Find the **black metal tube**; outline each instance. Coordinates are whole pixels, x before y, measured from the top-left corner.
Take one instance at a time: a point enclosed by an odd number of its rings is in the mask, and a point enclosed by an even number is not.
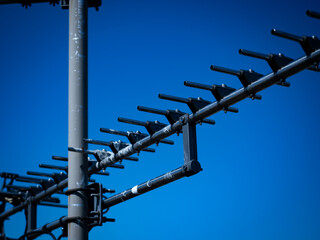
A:
[[[210,124],[213,125],[215,125],[215,121],[210,119],[204,119],[199,122]]]
[[[152,179],[141,184],[135,186],[118,194],[112,196],[108,198],[103,201],[103,209],[105,209],[120,203],[128,200],[142,194],[167,184],[182,178],[186,176],[185,173],[185,168],[181,167],[174,170],[160,176]]]
[[[233,107],[226,107],[224,110],[229,112],[238,113],[238,109]]]
[[[68,158],[67,157],[53,156],[52,157],[53,160],[68,161]]]
[[[309,10],[306,11],[307,16],[309,16],[315,18],[320,19],[320,13],[318,12],[313,11]]]
[[[120,117],[118,117],[118,121],[124,123],[125,123],[141,126],[146,126],[146,123],[141,121],[131,119]]]
[[[23,193],[8,192],[6,192],[0,191],[0,197],[22,197],[26,195]]]
[[[272,29],[271,32],[271,34],[277,36],[291,40],[299,42],[302,41],[302,38],[299,36],[289,33],[288,33],[274,29]]]
[[[216,71],[219,72],[233,75],[237,76],[241,73],[240,72],[236,70],[230,69],[224,67],[214,66],[216,65],[211,65],[210,68],[212,71]]]
[[[88,139],[84,139],[85,142],[91,144],[106,146],[110,146],[111,144],[112,143],[98,140]]]
[[[264,60],[268,60],[269,59],[269,55],[255,52],[243,49],[239,49],[239,54],[246,56],[257,58]]]
[[[7,189],[11,189],[9,188],[15,189],[21,191],[29,191],[31,187],[32,188],[36,188],[41,189],[43,188],[39,185],[33,186],[30,187],[29,185],[28,187],[24,186],[10,185],[6,185]]]
[[[43,164],[39,164],[40,169],[41,168],[52,169],[66,171],[66,172],[68,171],[68,167],[66,166],[59,166],[53,165]]]
[[[48,179],[43,179],[28,177],[20,176],[16,178],[16,181],[23,182],[33,183],[40,184],[44,181],[48,181]]]
[[[214,90],[214,86],[209,85],[205,84],[198,83],[187,81],[185,81],[184,84],[185,86],[197,88],[211,91]]]
[[[152,108],[141,106],[139,106],[138,105],[137,110],[151,113],[162,115],[166,115],[166,111]]]
[[[127,136],[129,134],[126,132],[120,131],[112,129],[104,128],[100,128],[100,132],[108,133],[111,134],[123,136]]]
[[[31,171],[27,171],[27,174],[30,175],[38,176],[47,177],[52,177],[52,174],[46,173],[37,172]]]
[[[161,99],[169,100],[177,102],[186,103],[190,102],[189,101],[188,99],[180,97],[173,96],[164,94],[160,94],[157,96]]]

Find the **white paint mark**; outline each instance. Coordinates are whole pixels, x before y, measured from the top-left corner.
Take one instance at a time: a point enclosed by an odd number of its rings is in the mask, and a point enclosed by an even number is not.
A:
[[[169,133],[171,130],[171,125],[170,125],[166,127],[165,126],[164,131],[165,133]]]
[[[134,194],[139,194],[138,190],[138,186],[137,185],[135,186],[131,189],[132,190],[130,191]]]
[[[83,207],[85,205],[81,204],[71,204],[71,206],[76,207]]]

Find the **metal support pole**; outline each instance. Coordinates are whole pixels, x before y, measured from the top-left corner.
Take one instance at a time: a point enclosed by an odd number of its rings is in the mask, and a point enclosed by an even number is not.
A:
[[[185,164],[192,161],[197,161],[197,150],[196,131],[196,124],[192,122],[187,122],[183,127],[183,138],[184,158],[184,162]]]
[[[202,170],[200,163],[198,162],[197,153],[196,129],[196,123],[192,122],[188,122],[188,115],[186,115],[181,119],[187,122],[182,128],[183,136],[184,161],[184,165],[186,169],[186,176],[191,176],[197,173]]]
[[[68,147],[87,149],[87,144],[82,140],[88,137],[88,96],[87,92],[88,86],[88,34],[88,0],[70,0],[69,5],[69,108]],[[68,151],[68,190],[70,194],[68,198],[68,218],[75,218],[78,220],[68,223],[68,240],[88,240],[88,234],[87,220],[88,212],[88,196],[85,190],[88,182],[88,167],[87,154],[83,153]]]
[[[32,230],[37,228],[37,203],[30,203],[26,209],[27,213],[27,230],[28,232]]]
[[[4,219],[0,219],[0,240],[2,236],[4,239],[5,237],[4,223]],[[6,203],[4,200],[0,205],[0,213],[3,213],[5,209]]]

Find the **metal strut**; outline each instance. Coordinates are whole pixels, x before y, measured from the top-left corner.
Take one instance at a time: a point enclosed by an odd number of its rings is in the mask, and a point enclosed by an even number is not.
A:
[[[184,164],[180,167],[155,178],[149,180],[141,184],[135,186],[130,189],[124,191],[108,198],[103,201],[103,209],[105,209],[120,203],[128,200],[137,196],[155,189],[184,177],[188,177],[198,173],[198,172],[202,171],[201,165],[198,161],[197,154],[196,128],[196,124],[188,121],[188,113],[180,119],[186,122],[182,129],[183,135]]]

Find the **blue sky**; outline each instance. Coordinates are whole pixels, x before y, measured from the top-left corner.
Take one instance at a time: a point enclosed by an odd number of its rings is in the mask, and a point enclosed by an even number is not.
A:
[[[319,189],[320,179],[319,124],[320,116],[319,73],[305,71],[288,79],[291,84],[290,88],[274,86],[261,92],[262,100],[245,100],[235,105],[240,113],[218,113],[210,118],[216,120],[216,126],[203,125],[198,127],[198,156],[204,170],[196,176],[183,179],[111,208],[106,217],[116,218],[116,222],[95,228],[90,233],[90,239],[108,238],[115,240],[129,239],[215,239],[222,240],[245,239],[320,239],[320,196]],[[100,127],[122,130],[145,130],[141,128],[117,122],[118,116],[144,120],[156,120],[167,123],[164,117],[136,111],[136,107],[140,105],[162,109],[179,109],[183,111],[189,111],[183,104],[157,99],[158,92],[184,97],[201,97],[208,100],[215,100],[209,92],[182,86],[185,80],[209,84],[225,84],[238,89],[242,86],[236,77],[214,72],[209,69],[211,64],[236,69],[252,69],[266,75],[272,71],[265,62],[239,55],[239,48],[266,53],[281,53],[296,59],[304,54],[299,44],[270,35],[270,30],[274,28],[300,35],[320,35],[320,21],[306,16],[305,11],[309,9],[320,11],[320,1],[223,1],[110,1],[103,1],[99,12],[89,9],[89,137],[106,141],[126,139],[98,132]],[[35,4],[27,10],[18,5],[0,5],[0,44],[1,86],[0,90],[1,114],[0,123],[1,171],[14,172],[24,175],[27,170],[49,172],[38,168],[39,163],[63,165],[50,159],[52,155],[67,156],[68,68],[68,11],[45,4]],[[155,153],[141,153],[139,163],[127,162],[125,170],[110,169],[110,177],[94,177],[106,187],[115,189],[119,192],[178,167],[183,163],[182,137],[171,136],[175,146],[160,145]],[[23,233],[24,225],[23,214],[18,214],[5,223],[8,237],[18,237]],[[67,214],[66,210],[39,207],[38,222],[39,226]],[[48,235],[40,239],[51,239]],[[93,150],[99,146],[89,146]]]

